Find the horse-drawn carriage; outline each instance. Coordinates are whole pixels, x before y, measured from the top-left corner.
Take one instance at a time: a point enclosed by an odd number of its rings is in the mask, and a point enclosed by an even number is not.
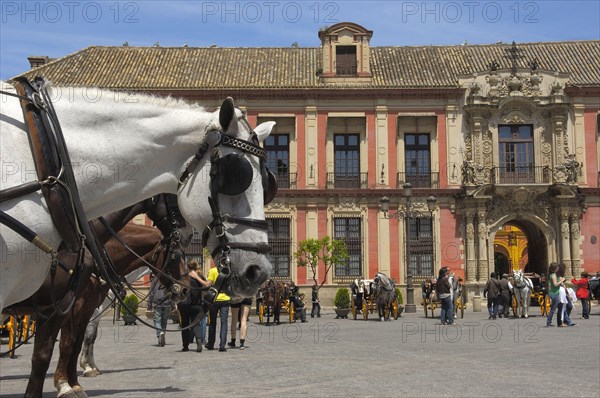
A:
[[[289,286],[287,283],[275,281],[270,279],[259,289],[258,298],[258,309],[259,323],[262,325],[266,317],[266,324],[269,325],[271,316],[273,316],[275,322],[279,324],[281,310],[284,310],[288,315],[288,321],[291,323],[295,322],[295,306],[293,300],[291,300]]]
[[[364,320],[368,320],[368,316],[376,311],[380,320],[387,320],[392,316],[396,321],[400,315],[399,298],[395,290],[395,282],[382,273],[377,273],[375,278],[365,280],[359,279],[354,281],[351,285],[352,296],[351,305],[352,314],[355,321],[360,311]]]
[[[514,317],[528,317],[527,310],[529,305],[535,305],[540,307],[540,312],[542,316],[547,316],[550,310],[551,301],[547,291],[546,283],[543,281],[541,276],[535,273],[522,273],[519,271],[515,271],[512,276],[512,283],[513,287],[512,298],[512,309]],[[519,296],[523,296],[530,300],[521,300]]]

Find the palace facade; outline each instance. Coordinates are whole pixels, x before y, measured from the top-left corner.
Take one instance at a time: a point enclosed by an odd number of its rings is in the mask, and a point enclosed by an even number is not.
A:
[[[360,276],[369,280],[378,270],[393,277],[404,290],[408,274],[417,282],[436,275],[442,265],[464,278],[471,293],[480,291],[492,271],[507,273],[516,268],[542,276],[551,261],[566,262],[568,274],[578,276],[583,269],[593,273],[600,271],[600,191],[599,187],[600,41],[409,47],[370,47],[373,32],[353,23],[338,23],[314,34],[317,47],[261,48],[90,47],[44,64],[39,56],[30,58],[39,65],[26,75],[42,74],[57,85],[97,87],[132,93],[140,92],[181,97],[215,109],[227,95],[246,111],[252,125],[273,119],[278,123],[264,145],[279,183],[279,195],[267,208],[276,277],[305,286],[312,286],[312,276],[308,269],[297,266],[293,254],[300,240],[329,236],[345,240],[350,257],[331,271],[322,295],[325,305],[336,289]],[[389,212],[382,211],[382,197],[389,199]]]

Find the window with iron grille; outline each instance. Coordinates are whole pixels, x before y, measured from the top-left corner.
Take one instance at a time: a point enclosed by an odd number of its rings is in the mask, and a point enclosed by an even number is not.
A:
[[[405,182],[409,183],[414,187],[422,187],[427,188],[431,186],[431,165],[430,142],[430,134],[407,133],[404,137],[405,141]]]
[[[264,142],[264,148],[267,153],[267,166],[275,175],[278,183],[278,187],[286,189],[290,188],[289,161],[289,134],[274,134],[267,137]]]
[[[336,134],[334,137],[334,147],[335,175],[334,183],[336,188],[360,188],[360,155],[359,134]]]
[[[362,275],[361,269],[362,259],[362,248],[361,221],[361,217],[336,217],[334,220],[334,239],[338,239],[344,241],[346,245],[347,252],[349,256],[343,263],[335,264],[335,272],[334,276],[340,278],[352,276],[358,276]]]
[[[414,277],[430,277],[434,275],[434,261],[432,223],[432,219],[428,217],[411,217],[406,219],[408,230],[407,258],[408,262],[408,266],[411,272]]]
[[[204,269],[204,260],[202,244],[201,238],[201,234],[195,229],[193,229],[193,235],[189,245],[184,249],[185,256],[186,258],[186,262],[189,262],[193,260],[197,261]]]
[[[290,222],[290,218],[286,217],[279,217],[277,218],[267,217],[268,227],[268,239],[272,250],[268,257],[274,269],[274,277],[290,277],[291,242]]]

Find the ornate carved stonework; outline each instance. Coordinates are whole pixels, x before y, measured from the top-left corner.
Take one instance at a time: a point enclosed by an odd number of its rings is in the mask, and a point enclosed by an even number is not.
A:
[[[484,165],[478,164],[472,161],[465,161],[462,166],[463,185],[480,185],[487,184],[491,182],[490,167],[485,167]]]
[[[467,269],[467,280],[470,281],[475,281],[476,279],[476,260],[472,259],[470,259],[466,261]]]
[[[552,221],[555,216],[554,207],[547,193],[539,195],[536,190],[528,188],[518,188],[507,192],[505,196],[495,196],[488,202],[487,211],[487,220],[488,224],[494,224],[501,218],[509,214],[515,214],[519,215],[528,214],[533,214],[544,221],[548,225],[552,225]]]
[[[468,222],[467,224],[466,231],[467,237],[469,240],[473,240],[475,236],[475,234],[474,227],[472,222]]]
[[[580,237],[580,232],[579,221],[577,220],[572,220],[571,223],[571,238],[574,240],[578,240]]]

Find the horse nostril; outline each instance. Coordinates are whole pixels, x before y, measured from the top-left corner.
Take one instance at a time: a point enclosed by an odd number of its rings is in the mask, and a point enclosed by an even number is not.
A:
[[[258,265],[251,265],[246,268],[245,274],[245,278],[253,284],[259,282],[263,275],[263,273],[261,269]]]

